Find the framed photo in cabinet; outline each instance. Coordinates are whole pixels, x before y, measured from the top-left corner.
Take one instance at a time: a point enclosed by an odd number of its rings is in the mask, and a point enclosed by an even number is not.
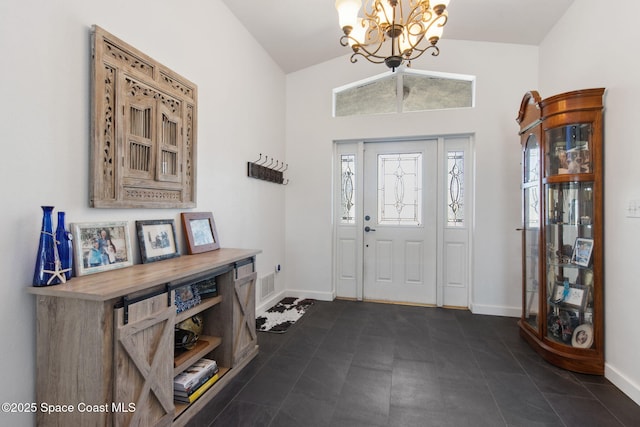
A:
[[[573,333],[571,342],[573,347],[582,348],[589,348],[592,346],[594,337],[593,336],[593,328],[591,324],[586,323],[579,326],[575,329]]]
[[[562,283],[557,282],[555,286],[553,294],[553,302],[565,307],[578,310],[582,312],[585,308],[589,297],[589,287],[573,284],[566,286]]]
[[[142,262],[147,263],[177,257],[180,255],[177,247],[174,220],[170,219],[166,220],[150,220],[136,221],[136,228]]]
[[[572,262],[577,265],[585,267],[589,266],[594,243],[593,239],[585,238],[576,238],[573,250],[572,258]]]

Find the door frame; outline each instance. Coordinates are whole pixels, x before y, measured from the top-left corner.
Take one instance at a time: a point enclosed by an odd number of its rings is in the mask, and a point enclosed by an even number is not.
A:
[[[451,135],[423,136],[418,137],[338,140],[334,141],[334,155],[332,179],[332,225],[332,247],[333,251],[332,262],[332,290],[335,297],[362,301],[364,293],[364,180],[357,177],[364,177],[364,151],[366,143],[386,143],[429,140],[437,140],[437,209],[436,288],[436,306],[440,307],[445,306],[444,297],[445,288],[444,244],[446,209],[445,175],[447,142],[455,140],[456,147],[460,147],[460,141],[465,139],[465,195],[464,212],[466,224],[464,228],[467,234],[466,258],[463,278],[468,285],[466,290],[467,308],[472,306],[472,290],[473,246],[472,242],[474,219],[475,160],[473,147],[474,139],[472,134],[455,134]],[[353,224],[342,224],[340,220],[341,212],[340,196],[341,192],[341,155],[355,155],[355,220]],[[345,274],[341,269],[343,256],[347,256],[355,262],[356,268],[351,269]],[[349,246],[341,244],[348,240]],[[349,239],[342,239],[347,234]]]

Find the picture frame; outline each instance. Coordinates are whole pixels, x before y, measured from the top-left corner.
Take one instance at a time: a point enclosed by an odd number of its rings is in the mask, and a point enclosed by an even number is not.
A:
[[[588,267],[591,260],[591,256],[594,244],[593,239],[587,238],[576,238],[574,246],[572,255],[571,262],[577,265],[584,267]]]
[[[580,348],[589,348],[593,345],[594,337],[593,328],[591,324],[585,323],[578,326],[573,332],[572,338],[571,342],[573,347]]]
[[[176,313],[180,313],[189,309],[201,303],[201,298],[198,289],[189,283],[188,285],[180,286],[174,289],[174,301],[176,308]]]
[[[181,214],[183,229],[187,242],[188,253],[193,254],[216,250],[220,248],[219,240],[213,216],[211,212],[190,212]]]
[[[79,276],[127,267],[133,265],[130,232],[127,221],[119,221],[117,222],[96,222],[74,223],[70,224],[71,231],[73,238],[75,276]]]
[[[159,220],[140,220],[136,221],[136,229],[142,264],[178,257],[180,256],[176,238],[175,223],[173,219],[161,219]]]
[[[564,295],[565,291],[564,284],[561,282],[557,282],[553,290],[552,301],[564,307],[576,309],[582,312],[585,308],[588,301],[590,287],[576,284],[569,284],[568,294]]]

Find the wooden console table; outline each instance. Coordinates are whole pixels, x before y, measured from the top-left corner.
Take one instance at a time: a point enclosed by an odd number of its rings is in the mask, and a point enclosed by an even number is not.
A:
[[[51,412],[37,411],[37,425],[128,426],[183,425],[210,401],[258,352],[255,324],[255,256],[262,251],[224,248],[215,251],[181,257],[75,278],[64,284],[45,287],[30,287],[29,292],[37,296],[37,336],[36,397],[39,409],[43,403]],[[202,357],[208,357],[218,361],[220,379],[196,401],[189,405],[173,402],[173,378]],[[174,290],[182,286],[212,279],[216,281],[219,296],[204,299],[197,306],[176,314]],[[174,354],[174,325],[196,314],[203,314],[204,330],[196,347],[186,353]]]

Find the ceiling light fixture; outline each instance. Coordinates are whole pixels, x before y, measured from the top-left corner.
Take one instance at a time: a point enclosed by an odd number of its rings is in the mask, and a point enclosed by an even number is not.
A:
[[[345,34],[339,39],[342,46],[351,46],[354,52],[351,56],[351,62],[356,63],[358,54],[374,63],[384,63],[393,71],[407,60],[410,66],[410,61],[419,57],[429,49],[434,57],[439,54],[439,49],[436,45],[440,38],[448,18],[447,6],[450,0],[366,0],[363,10],[364,18],[358,17],[362,4],[362,0],[336,0],[335,5],[339,15],[339,23]]]

